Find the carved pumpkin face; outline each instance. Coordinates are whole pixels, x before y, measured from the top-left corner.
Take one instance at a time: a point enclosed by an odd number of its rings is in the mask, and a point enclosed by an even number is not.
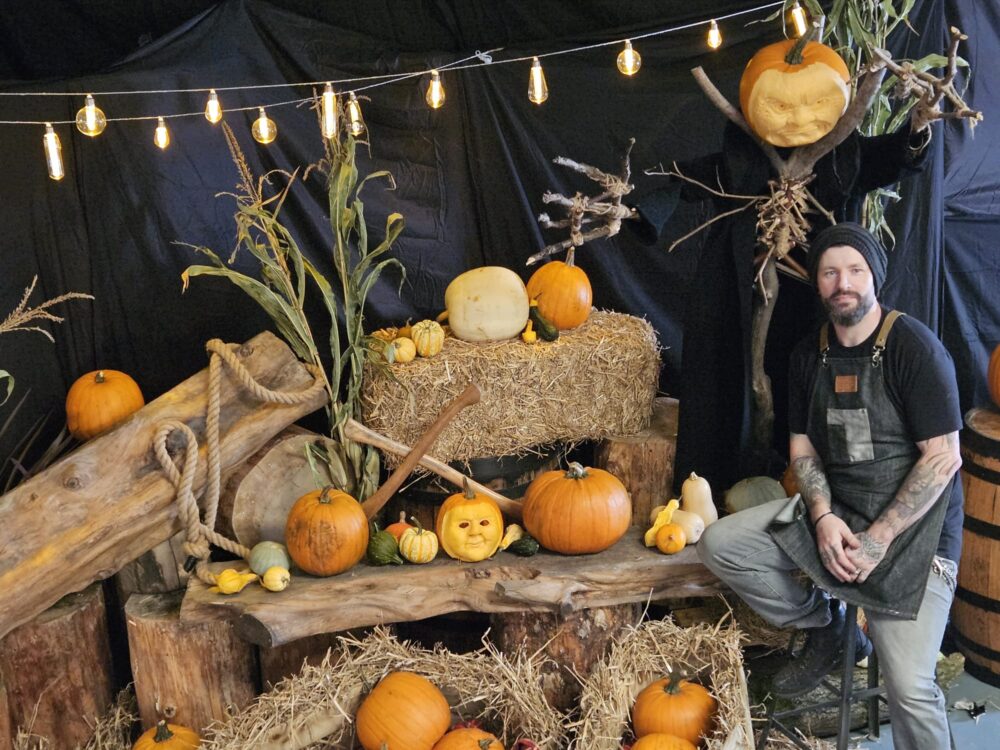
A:
[[[465,492],[450,496],[441,506],[436,517],[436,531],[442,548],[452,558],[468,562],[478,562],[491,557],[499,547],[503,534],[503,519],[499,508],[493,499],[474,493],[468,486]]]
[[[807,42],[801,52],[801,60],[793,56],[797,40],[786,40],[765,47],[756,53],[747,65],[740,82],[740,101],[744,117],[758,136],[775,146],[792,147],[814,143],[831,131],[848,105],[850,74],[845,63],[833,49],[817,42]]]

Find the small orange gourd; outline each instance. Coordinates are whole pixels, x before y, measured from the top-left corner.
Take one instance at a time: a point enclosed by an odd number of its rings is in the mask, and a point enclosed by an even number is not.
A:
[[[449,729],[451,720],[450,706],[443,693],[425,677],[411,672],[400,671],[387,674],[363,701],[356,713],[356,727],[358,739],[365,750],[431,750]]]
[[[306,573],[319,576],[330,576],[348,569],[357,563],[365,554],[369,539],[368,521],[359,503],[352,496],[329,486],[309,493],[299,498],[289,511],[285,532],[285,544],[292,561]]]
[[[714,697],[702,686],[672,672],[666,677],[655,681],[642,690],[637,697],[632,711],[633,729],[636,736],[640,738],[648,734],[660,733],[674,735],[695,744],[710,730],[717,703]]]
[[[685,739],[673,735],[661,733],[652,733],[644,736],[640,738],[631,746],[631,750],[697,750],[696,745]]]
[[[677,523],[672,522],[661,526],[656,535],[656,546],[659,551],[665,554],[674,554],[681,551],[685,546],[687,542],[687,536],[685,530]]]
[[[574,264],[574,249],[570,248],[565,262],[559,261],[551,261],[542,266],[532,275],[527,284],[528,298],[537,300],[538,310],[545,319],[561,330],[576,328],[587,320],[591,312],[592,298],[592,289],[589,279],[583,270]]]
[[[200,737],[194,730],[184,726],[169,723],[161,719],[156,725],[142,734],[132,746],[132,750],[193,750],[200,746]]]
[[[503,746],[493,734],[476,727],[463,727],[451,730],[434,746],[433,750],[504,750]]]
[[[406,511],[400,511],[398,520],[385,527],[385,531],[392,535],[398,542],[401,536],[407,529],[412,528],[412,525],[406,522]]]
[[[144,406],[144,399],[138,385],[128,374],[115,370],[98,370],[86,374],[77,379],[68,391],[65,404],[68,429],[73,436],[80,440],[87,440],[114,427]]]

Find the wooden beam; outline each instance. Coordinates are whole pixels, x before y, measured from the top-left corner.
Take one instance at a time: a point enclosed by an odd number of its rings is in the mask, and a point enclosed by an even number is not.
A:
[[[642,545],[642,529],[633,526],[615,546],[599,554],[570,557],[544,551],[525,559],[502,551],[482,563],[464,563],[441,557],[426,565],[375,567],[362,563],[341,575],[321,579],[293,571],[291,587],[275,594],[253,585],[236,595],[221,596],[194,578],[190,581],[181,610],[181,620],[215,617],[220,610],[235,620],[238,634],[261,646],[273,647],[310,635],[384,623],[417,620],[454,611],[503,612],[531,611],[568,613],[580,609],[682,597],[712,595],[724,589],[720,581],[700,563],[693,546],[669,557]],[[216,573],[228,564],[216,563],[211,566]]]
[[[194,432],[201,446],[201,459],[194,485],[196,493],[205,483],[204,426],[208,392],[208,367],[145,406],[119,427],[88,442],[40,474],[0,498],[0,614],[0,636],[45,610],[65,594],[81,590],[94,581],[107,577],[180,530],[174,487],[162,470],[151,447],[154,435],[165,419],[186,423]],[[310,402],[289,406],[259,402],[226,373],[222,377],[220,423],[220,460],[224,474],[260,448],[272,435],[326,402],[322,390]],[[284,343],[270,333],[261,333],[239,348],[237,356],[255,379],[271,390],[304,391],[314,379]]]

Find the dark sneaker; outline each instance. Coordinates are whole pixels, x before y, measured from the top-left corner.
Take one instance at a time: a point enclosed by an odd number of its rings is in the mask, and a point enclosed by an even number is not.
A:
[[[831,600],[832,621],[826,626],[807,630],[806,644],[797,657],[778,671],[773,680],[772,686],[774,694],[786,698],[797,697],[816,688],[825,676],[842,665],[844,656],[844,644],[845,612],[840,603]],[[872,642],[856,623],[850,623],[856,630],[855,662],[860,661],[872,653]]]

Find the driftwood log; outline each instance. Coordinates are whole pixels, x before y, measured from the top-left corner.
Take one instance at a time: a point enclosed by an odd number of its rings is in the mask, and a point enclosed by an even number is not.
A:
[[[201,731],[214,720],[223,720],[250,702],[257,695],[258,673],[255,648],[237,637],[230,621],[206,618],[196,623],[179,621],[182,591],[167,594],[133,595],[125,606],[130,659],[140,717],[144,727],[150,727],[163,718]]]
[[[678,400],[661,396],[654,400],[652,419],[648,428],[637,434],[610,438],[600,441],[595,448],[595,466],[607,470],[622,482],[628,491],[632,502],[632,524],[647,529],[651,508],[666,502],[673,496],[674,472],[678,418]]]
[[[182,621],[215,618],[220,611],[235,621],[238,634],[252,642],[269,648],[311,635],[385,623],[417,620],[454,611],[501,612],[558,612],[564,615],[586,608],[719,593],[724,587],[698,560],[694,547],[668,557],[642,545],[642,530],[633,526],[615,546],[599,554],[570,557],[544,551],[528,559],[501,552],[492,559],[478,563],[464,563],[441,557],[425,565],[374,567],[362,563],[336,577],[318,578],[293,572],[291,587],[277,594],[252,585],[234,596],[220,596],[199,580],[191,579],[181,610]],[[210,565],[216,573],[227,565],[223,562]]]
[[[174,486],[163,472],[151,448],[154,434],[166,419],[185,423],[193,430],[204,453],[203,441],[209,377],[206,368],[150,403],[117,428],[89,442],[43,472],[0,498],[0,599],[0,636],[40,613],[64,595],[110,575],[180,530]],[[260,403],[237,384],[226,371],[222,378],[220,424],[220,463],[225,473],[259,449],[273,434],[322,405],[326,396],[320,391],[311,402],[290,406]],[[283,342],[270,333],[262,333],[237,349],[238,358],[256,380],[271,390],[300,391],[311,385],[314,379]],[[205,461],[200,461],[193,488],[199,492],[205,481]]]
[[[93,735],[93,722],[104,714],[113,699],[111,680],[112,667],[105,602],[101,584],[93,584],[81,592],[66,597],[38,616],[8,633],[0,642],[0,683],[6,690],[6,708],[0,687],[0,711],[6,710],[6,715],[0,717],[0,732],[6,727],[7,734],[0,734],[0,747],[13,747],[13,738],[20,729],[46,739],[52,748],[72,748],[85,745]]]

